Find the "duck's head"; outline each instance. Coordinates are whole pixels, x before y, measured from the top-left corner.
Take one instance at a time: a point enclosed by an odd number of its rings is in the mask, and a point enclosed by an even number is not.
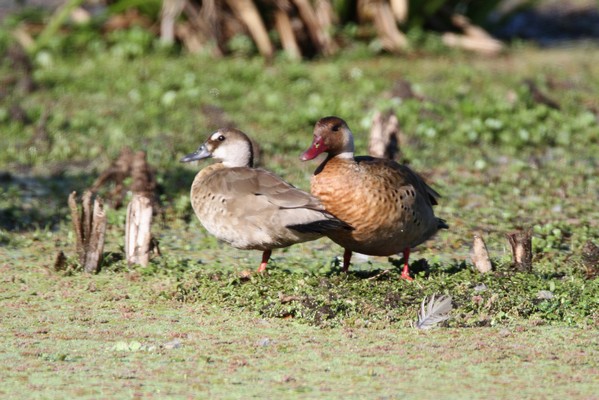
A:
[[[328,153],[329,157],[336,157],[353,158],[354,148],[353,137],[352,133],[347,124],[343,119],[333,116],[320,119],[314,126],[313,141],[311,145],[301,156],[301,160],[305,161],[313,159],[322,153]]]
[[[208,139],[193,153],[187,155],[180,160],[182,162],[189,162],[211,157],[221,162],[227,167],[253,167],[253,151],[251,141],[246,134],[237,129],[231,128],[222,128],[210,135]]]

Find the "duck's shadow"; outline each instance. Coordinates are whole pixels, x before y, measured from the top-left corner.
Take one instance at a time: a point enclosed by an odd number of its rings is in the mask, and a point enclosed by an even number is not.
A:
[[[319,274],[328,278],[345,275],[365,280],[383,279],[395,279],[399,277],[403,268],[404,262],[404,258],[394,258],[390,257],[388,260],[389,264],[387,269],[383,266],[376,268],[362,268],[352,265],[346,273],[343,272],[341,259],[338,257],[331,261],[329,268],[319,271]],[[420,259],[410,264],[410,271],[416,274],[426,270],[427,276],[430,270],[430,265],[426,259]],[[370,261],[364,264],[374,266]]]
[[[346,275],[366,280],[372,280],[399,279],[404,265],[404,258],[388,257],[389,268],[378,268],[370,269],[353,269],[351,265]],[[441,270],[445,273],[450,274],[456,274],[467,268],[466,262],[456,263],[441,266],[436,264],[431,264],[427,259],[421,258],[411,262],[409,266],[410,274],[413,277],[420,276],[427,277],[431,275],[434,271]],[[342,266],[339,260],[337,259],[332,262],[329,270],[321,274],[328,277],[343,275]]]

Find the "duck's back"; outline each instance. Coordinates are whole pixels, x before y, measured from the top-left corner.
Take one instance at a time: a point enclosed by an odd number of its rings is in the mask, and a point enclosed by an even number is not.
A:
[[[437,193],[432,189],[414,172],[407,166],[388,160],[364,156],[353,159],[336,157],[328,159],[316,171],[311,182],[312,193],[319,198],[329,212],[354,227],[353,231],[337,232],[328,236],[342,246],[361,253],[376,255],[390,255],[420,244],[434,234],[439,226],[439,221],[434,215],[432,207],[436,202]]]

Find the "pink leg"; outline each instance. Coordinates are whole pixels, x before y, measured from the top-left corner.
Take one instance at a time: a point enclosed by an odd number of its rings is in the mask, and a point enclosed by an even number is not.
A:
[[[345,249],[343,257],[343,266],[342,271],[346,273],[347,273],[349,268],[350,262],[352,255],[352,251],[347,249]]]
[[[404,265],[403,270],[401,276],[401,278],[406,280],[411,281],[414,279],[410,277],[409,272],[408,260],[409,260],[410,249],[406,248],[403,252],[404,261]]]
[[[270,258],[272,250],[266,250],[265,252],[264,250],[262,257],[262,261],[258,269],[258,272],[261,273],[266,271],[267,264]]]

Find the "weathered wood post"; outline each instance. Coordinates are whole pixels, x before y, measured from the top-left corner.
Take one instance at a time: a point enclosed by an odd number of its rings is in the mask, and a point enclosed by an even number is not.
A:
[[[516,270],[530,272],[532,269],[532,232],[530,228],[513,232],[506,234],[506,236],[511,246],[513,258],[513,264]]]
[[[125,232],[125,253],[128,264],[138,264],[144,266],[148,264],[153,246],[153,240],[151,232],[151,224],[154,211],[153,206],[153,192],[156,184],[153,175],[147,162],[145,152],[139,151],[134,155],[131,167],[132,187],[133,197],[127,208],[127,212]]]
[[[128,264],[138,264],[144,266],[148,264],[150,256],[151,244],[151,226],[153,211],[151,200],[143,195],[138,194],[134,194],[133,198],[129,204],[127,210],[125,240],[125,253]]]
[[[475,267],[479,272],[484,273],[490,272],[492,269],[492,264],[484,241],[482,237],[476,234],[474,236],[473,245],[470,254],[471,259]]]
[[[370,131],[368,149],[370,155],[374,157],[383,158],[394,160],[399,152],[399,122],[394,113],[384,113],[377,111],[374,116]]]
[[[83,203],[80,211],[76,199],[76,193],[74,190],[68,198],[68,202],[71,212],[72,222],[76,237],[76,248],[80,264],[83,266],[85,272],[92,273],[97,273],[100,269],[104,246],[106,226],[106,214],[104,210],[103,202],[100,197],[96,197],[92,205],[92,193],[89,191],[84,192],[81,202]]]

